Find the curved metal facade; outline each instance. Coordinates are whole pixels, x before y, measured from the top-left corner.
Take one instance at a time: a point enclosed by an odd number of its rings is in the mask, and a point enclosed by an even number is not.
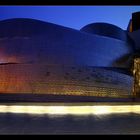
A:
[[[88,33],[95,34],[103,36],[105,36],[117,39],[124,41],[127,41],[127,33],[125,31],[118,27],[114,25],[106,23],[92,23],[90,24],[89,24],[80,29],[80,31],[86,32]]]
[[[120,40],[106,36],[100,36],[96,34],[89,34],[76,30],[57,25],[29,19],[12,19],[10,20],[0,21],[0,63],[37,63],[57,65],[75,65],[94,66],[113,67],[128,68],[130,63],[128,59],[130,55],[133,51],[133,46],[129,42]]]
[[[0,21],[0,72],[0,92],[4,93],[37,94],[69,95],[91,96],[110,97],[127,97],[131,95],[133,82],[133,78],[129,76],[118,70],[120,69],[129,69],[131,62],[129,58],[133,51],[133,45],[129,41],[125,41],[122,39],[113,38],[108,35],[105,36],[97,34],[93,34],[80,31],[49,23],[36,20],[28,19],[12,19],[10,20]],[[114,35],[119,36],[119,33]]]
[[[81,96],[114,97],[130,97],[131,95],[133,83],[133,77],[132,77],[128,75],[109,70],[101,68],[89,67],[82,66],[77,67],[71,66],[63,66],[51,65],[31,64],[11,64],[7,65],[1,65],[0,68],[0,91],[1,93],[32,94],[41,94],[64,95],[76,95]]]

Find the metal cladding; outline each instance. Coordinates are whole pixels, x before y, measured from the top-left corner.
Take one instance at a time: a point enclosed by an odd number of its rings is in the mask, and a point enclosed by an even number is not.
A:
[[[104,34],[100,34],[100,32],[92,33],[83,32],[87,27],[79,31],[50,23],[44,22],[38,20],[30,19],[12,19],[8,20],[0,21],[0,72],[0,93],[13,93],[44,94],[67,95],[101,96],[124,97],[130,96],[132,91],[133,79],[130,75],[120,72],[121,69],[125,70],[130,68],[131,62],[131,55],[133,52],[133,46],[128,40],[127,36],[125,32],[119,28],[107,24]],[[114,33],[112,35],[105,31],[113,29]]]
[[[0,21],[0,62],[7,63],[28,63],[26,62],[39,63],[51,64],[70,65],[95,66],[128,68],[130,63],[128,58],[133,51],[133,46],[128,42],[123,41],[113,38],[101,36],[94,34],[86,34],[79,31],[53,24],[36,20],[26,19],[14,19],[10,20]]]
[[[64,95],[75,95],[88,96],[109,97],[127,97],[131,96],[133,82],[133,78],[131,76],[118,72],[107,69],[95,67],[77,66],[78,67],[70,66],[53,65],[31,64],[9,64],[7,65],[1,65],[0,68],[0,85],[1,83],[0,89],[1,93],[5,93],[32,94],[41,94]]]
[[[93,23],[89,24],[85,26],[82,28],[81,27],[81,31],[83,31],[88,33],[95,34],[99,35],[113,38],[118,39],[123,41],[127,41],[127,39],[128,37],[126,32],[120,28],[114,25],[106,23]]]
[[[122,29],[117,26],[107,23],[92,23],[90,24],[89,24],[80,29],[80,31],[92,34],[96,34],[101,36],[117,39],[121,41],[127,42],[131,47],[132,45],[134,50],[134,42],[128,34],[127,31],[126,31]]]

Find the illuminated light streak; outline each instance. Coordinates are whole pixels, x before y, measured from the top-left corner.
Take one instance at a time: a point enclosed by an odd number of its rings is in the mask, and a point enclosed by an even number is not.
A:
[[[90,115],[91,114],[95,115],[112,114],[129,113],[133,113],[140,114],[140,105],[106,105],[102,105],[84,106],[39,106],[21,105],[0,105],[0,113],[15,113],[32,114],[39,114],[58,115]]]

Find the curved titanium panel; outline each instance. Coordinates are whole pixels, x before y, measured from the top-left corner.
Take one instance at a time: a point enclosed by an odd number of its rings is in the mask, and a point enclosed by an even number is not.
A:
[[[46,27],[46,22],[45,22],[38,20],[33,19],[19,18],[12,18],[14,19],[9,19],[0,21],[0,29],[1,33],[0,34],[0,38],[11,37],[16,37],[14,36],[23,37],[30,36],[38,34],[43,32],[43,31]]]
[[[41,94],[64,95],[90,96],[109,97],[128,97],[131,95],[133,82],[133,77],[125,74],[117,70],[117,68],[121,70],[120,68],[129,68],[131,62],[129,59],[133,51],[133,46],[129,42],[122,40],[125,39],[121,36],[122,39],[117,39],[110,36],[105,36],[94,34],[90,34],[76,30],[53,24],[36,20],[28,19],[14,19],[10,20],[0,21],[0,78],[0,93],[25,94]],[[108,67],[110,69],[105,69],[104,67]],[[119,34],[115,34],[116,37]]]
[[[82,32],[61,26],[49,23],[36,20],[28,19],[12,19],[10,20],[0,21],[0,63],[35,63],[46,64],[57,65],[55,64],[62,65],[75,65],[94,66],[113,67],[117,67],[128,68],[130,64],[129,58],[131,53],[133,52],[133,47],[130,43],[110,37],[99,36],[92,34],[86,34]],[[117,35],[119,34],[114,34]]]
[[[90,24],[89,24],[80,29],[80,31],[86,32],[88,33],[100,35],[110,37],[124,41],[127,41],[127,33],[125,31],[118,27],[114,25],[106,23],[92,23]]]

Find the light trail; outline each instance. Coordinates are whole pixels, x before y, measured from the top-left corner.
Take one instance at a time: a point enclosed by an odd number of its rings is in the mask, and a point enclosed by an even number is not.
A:
[[[0,105],[0,113],[15,113],[32,114],[40,114],[57,115],[91,115],[89,114],[97,115],[112,114],[129,113],[135,113],[140,114],[140,105],[99,105],[81,106],[39,106],[31,105],[33,106],[27,105]]]

